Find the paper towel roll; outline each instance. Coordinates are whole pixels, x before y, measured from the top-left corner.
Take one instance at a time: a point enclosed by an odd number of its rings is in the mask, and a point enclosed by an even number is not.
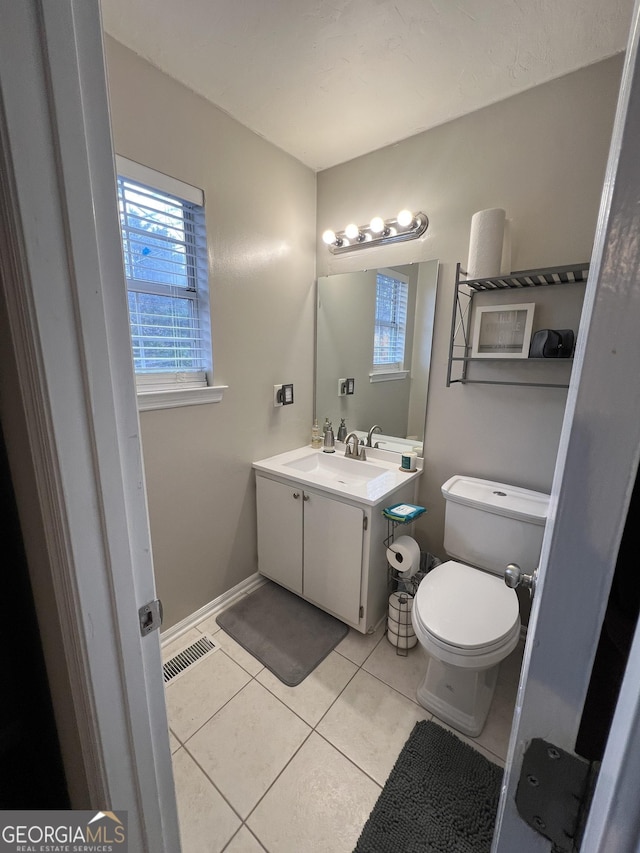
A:
[[[502,258],[505,218],[506,214],[503,209],[496,208],[479,211],[472,216],[469,253],[467,268],[468,278],[473,279],[500,275]]]
[[[512,225],[511,220],[506,219],[504,225],[503,243],[500,270],[501,275],[510,275],[512,271]]]
[[[420,548],[416,540],[409,536],[404,535],[393,541],[387,550],[387,560],[392,567],[399,572],[400,576],[404,578],[410,578],[419,570],[420,564]]]

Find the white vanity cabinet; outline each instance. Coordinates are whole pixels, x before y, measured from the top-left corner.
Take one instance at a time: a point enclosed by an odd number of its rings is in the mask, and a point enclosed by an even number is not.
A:
[[[365,514],[363,508],[344,503],[313,491],[263,477],[257,477],[258,551],[259,569],[261,573],[350,624],[357,624],[359,620],[364,524]]]
[[[256,471],[258,537],[258,564],[259,572],[364,633],[373,630],[387,610],[387,573],[386,554],[383,542],[387,532],[387,523],[381,513],[382,506],[368,506],[345,500],[295,482],[263,475]],[[415,483],[408,483],[383,504],[414,500]]]

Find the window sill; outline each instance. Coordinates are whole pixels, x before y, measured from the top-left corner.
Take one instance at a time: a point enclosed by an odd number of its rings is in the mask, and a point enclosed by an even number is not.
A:
[[[394,370],[392,371],[382,371],[371,373],[369,374],[370,382],[372,383],[397,380],[405,380],[409,375],[410,371],[406,370]]]
[[[137,398],[139,411],[145,411],[215,403],[222,401],[224,391],[230,386],[222,385],[188,389],[181,388],[165,391],[138,391]]]

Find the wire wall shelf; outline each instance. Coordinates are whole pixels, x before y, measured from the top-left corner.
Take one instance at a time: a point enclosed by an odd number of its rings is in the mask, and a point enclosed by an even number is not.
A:
[[[471,326],[474,298],[479,293],[504,293],[540,289],[587,282],[589,263],[585,263],[541,269],[516,271],[509,274],[477,279],[468,279],[459,262],[456,267],[456,275],[451,327],[451,333],[446,385],[466,384],[501,385],[568,389],[569,381],[533,381],[472,377],[469,373],[470,365],[482,364],[501,365],[506,368],[525,367],[542,364],[555,372],[561,364],[572,365],[572,358],[474,357],[472,353],[471,336]]]

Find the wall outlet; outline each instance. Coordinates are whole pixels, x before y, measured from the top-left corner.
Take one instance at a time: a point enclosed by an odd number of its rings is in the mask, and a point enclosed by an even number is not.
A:
[[[354,395],[355,391],[355,378],[340,378],[338,381],[338,396]]]
[[[274,407],[278,407],[293,404],[294,400],[293,389],[293,383],[288,384],[274,385],[274,390],[273,403]]]

